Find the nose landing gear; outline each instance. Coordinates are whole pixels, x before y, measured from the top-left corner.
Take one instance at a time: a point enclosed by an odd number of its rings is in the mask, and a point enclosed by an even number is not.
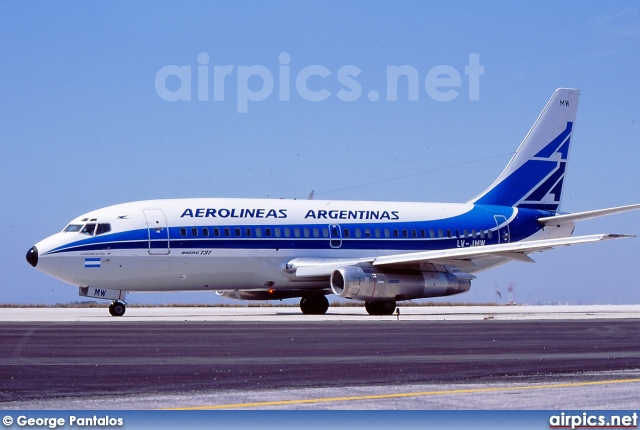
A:
[[[112,316],[117,316],[115,317],[123,316],[126,310],[126,305],[124,302],[118,301],[113,301],[109,307],[109,311]]]

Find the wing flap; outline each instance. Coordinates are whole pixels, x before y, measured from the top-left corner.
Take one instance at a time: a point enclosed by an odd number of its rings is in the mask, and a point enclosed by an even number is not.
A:
[[[372,263],[375,259],[374,258],[354,259],[345,259],[321,258],[317,259],[299,258],[291,260],[287,263],[286,270],[290,273],[294,273],[296,277],[312,278],[319,277],[325,277],[329,276],[337,269],[346,266],[356,265],[364,263]]]

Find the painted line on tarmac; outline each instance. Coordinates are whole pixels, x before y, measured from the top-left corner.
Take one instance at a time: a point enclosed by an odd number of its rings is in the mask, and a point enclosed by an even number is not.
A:
[[[602,381],[582,382],[540,385],[484,388],[435,391],[390,394],[372,395],[308,399],[274,401],[262,402],[199,406],[176,408],[167,408],[170,410],[202,410],[225,409],[250,408],[257,408],[271,406],[277,406],[320,403],[371,400],[376,400],[441,395],[464,394],[482,393],[506,391],[521,390],[549,389],[575,387],[629,383],[640,383],[640,378],[636,379],[610,380]]]

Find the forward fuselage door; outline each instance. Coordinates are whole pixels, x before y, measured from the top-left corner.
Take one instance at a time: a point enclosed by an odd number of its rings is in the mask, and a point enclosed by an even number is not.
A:
[[[497,234],[498,232],[498,243],[510,243],[510,232],[506,217],[502,215],[495,215],[494,218],[498,227]]]
[[[165,216],[161,209],[144,209],[144,214],[147,222],[149,242],[149,254],[154,255],[168,255],[170,251],[169,246],[169,231]]]

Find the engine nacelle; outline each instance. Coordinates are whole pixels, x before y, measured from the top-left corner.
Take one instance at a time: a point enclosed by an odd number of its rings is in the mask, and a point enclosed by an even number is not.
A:
[[[375,301],[402,300],[447,296],[469,291],[471,280],[475,276],[464,273],[436,272],[406,271],[381,271],[375,268],[355,266],[347,266],[334,271],[331,276],[330,283],[333,293],[340,297],[371,302]]]

